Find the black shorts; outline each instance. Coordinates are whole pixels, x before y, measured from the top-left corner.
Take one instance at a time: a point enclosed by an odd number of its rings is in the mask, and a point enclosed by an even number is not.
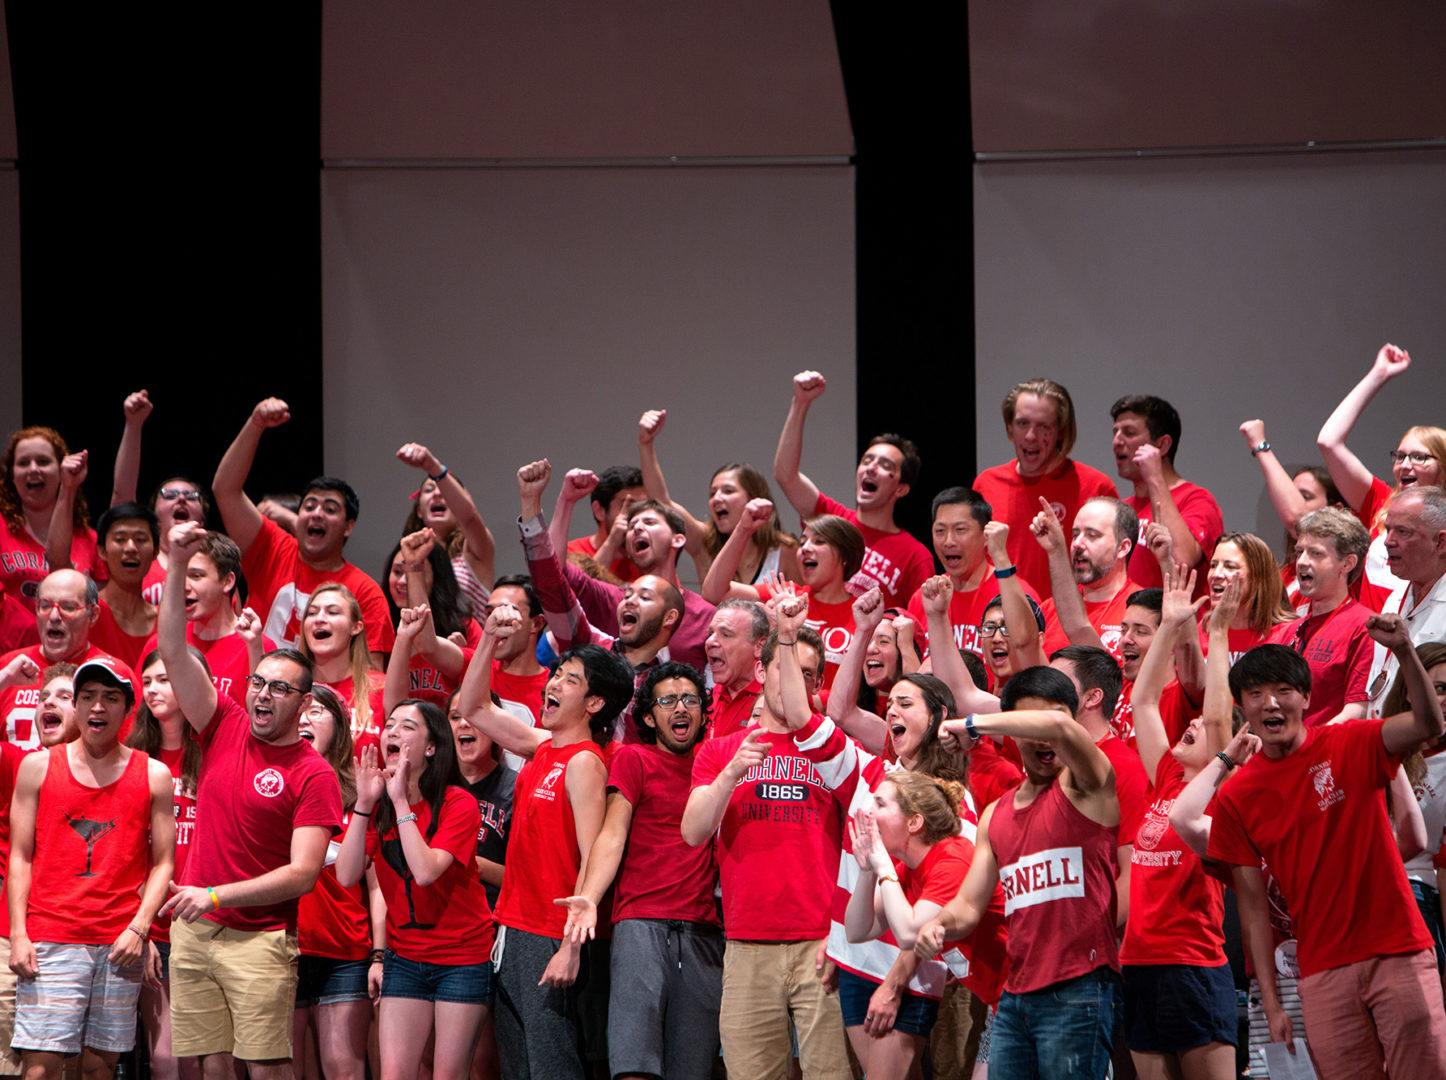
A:
[[[1237,1040],[1237,999],[1229,964],[1211,968],[1181,965],[1125,965],[1123,971],[1125,1030],[1127,1044],[1131,1051],[1176,1054],[1214,1043],[1235,1045]]]

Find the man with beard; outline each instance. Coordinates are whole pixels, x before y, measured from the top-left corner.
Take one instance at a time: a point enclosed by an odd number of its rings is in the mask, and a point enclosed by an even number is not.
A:
[[[715,899],[712,846],[691,847],[683,841],[680,828],[689,793],[695,753],[709,723],[702,675],[685,665],[669,662],[650,669],[638,688],[632,711],[638,741],[617,748],[609,767],[607,803],[602,829],[590,852],[577,894],[557,900],[570,909],[564,934],[576,944],[594,937],[598,906],[615,880],[610,980],[614,1005],[608,1012],[609,1068],[613,1077],[660,1076],[707,1080],[718,1054],[718,1015],[722,989],[723,940]]]
[[[927,548],[895,522],[896,504],[909,493],[920,468],[920,457],[913,443],[899,434],[885,433],[873,438],[861,457],[856,472],[856,509],[851,509],[822,493],[810,478],[801,472],[804,426],[809,407],[826,389],[825,377],[816,371],[803,371],[793,378],[793,394],[774,458],[774,478],[802,519],[808,520],[827,514],[844,518],[859,528],[866,545],[864,560],[852,580],[852,587],[859,593],[877,585],[890,607],[903,607],[925,579],[932,575],[932,560]]]
[[[1000,713],[947,721],[942,727],[960,740],[1009,735],[1018,743],[1025,774],[1022,784],[988,808],[979,822],[974,858],[958,894],[920,932],[914,948],[920,957],[935,957],[947,939],[969,937],[982,922],[997,883],[1004,887],[1009,972],[994,1024],[989,1055],[991,1073],[1007,1076],[1063,1076],[1063,1063],[1072,1063],[1072,1075],[1101,1077],[1109,1067],[1119,980],[1116,937],[1116,845],[1120,812],[1110,760],[1072,715],[1079,702],[1072,683],[1061,671],[1033,666],[1015,675],[1003,690]]]
[[[1340,720],[1364,718],[1367,710],[1369,674],[1375,648],[1366,626],[1372,612],[1349,595],[1351,585],[1361,577],[1370,540],[1367,530],[1351,512],[1327,506],[1303,516],[1297,526],[1296,580],[1301,596],[1310,605],[1307,614],[1276,626],[1266,635],[1266,642],[1289,646],[1305,658],[1311,671],[1311,703],[1304,720],[1308,727]]]
[[[262,614],[265,633],[284,646],[293,647],[301,637],[301,621],[314,587],[331,580],[346,585],[361,605],[372,664],[380,670],[394,640],[394,629],[384,594],[371,578],[343,557],[344,545],[354,528],[360,504],[354,489],[343,480],[325,476],[312,479],[303,492],[294,536],[263,516],[243,488],[264,431],[284,424],[291,418],[286,402],[270,397],[260,402],[219,463],[211,488],[227,532],[240,548],[253,606]]]
[[[1101,497],[1088,500],[1075,516],[1070,545],[1066,548],[1060,523],[1049,507],[1044,505],[1030,528],[1049,559],[1052,597],[1042,604],[1047,624],[1043,651],[1048,655],[1069,644],[1100,645],[1117,657],[1127,599],[1135,590],[1127,567],[1139,527],[1134,510],[1121,500]]]
[[[682,613],[668,645],[670,658],[702,670],[707,665],[704,644],[715,606],[693,591],[680,587],[676,562],[686,543],[686,523],[675,511],[652,499],[629,505],[625,553],[641,573],[656,576],[678,591],[682,599]],[[623,597],[623,589],[592,577],[568,561],[562,570],[579,606],[595,629],[617,636],[622,632],[618,617]],[[544,521],[539,508],[534,518],[524,518],[521,523],[525,544],[530,536],[547,529],[553,552],[564,550],[573,507],[597,488],[597,477],[588,470],[573,469],[566,474],[559,494],[550,528]],[[550,465],[544,459],[532,465],[550,474]]]
[[[0,670],[22,655],[32,661],[35,673],[53,664],[66,662],[78,665],[92,659],[112,660],[119,671],[137,685],[132,673],[124,662],[95,646],[90,642],[90,631],[98,616],[98,589],[91,579],[74,569],[53,571],[41,582],[36,595],[36,620],[41,642],[0,657]],[[33,749],[40,741],[33,722],[40,702],[40,686],[34,682],[24,685],[13,685],[0,691],[0,716],[5,720],[0,739],[16,743],[23,749]]]

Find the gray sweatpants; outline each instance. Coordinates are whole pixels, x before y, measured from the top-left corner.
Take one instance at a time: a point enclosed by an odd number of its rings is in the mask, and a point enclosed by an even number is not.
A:
[[[497,1042],[503,1080],[584,1080],[585,1076],[576,1027],[573,988],[560,989],[538,986],[538,980],[562,942],[511,928],[498,927],[499,943],[493,954],[496,993],[494,1006]]]
[[[614,925],[611,958],[612,994],[617,1007],[608,1013],[608,1044],[611,1075],[636,1073],[676,1080],[708,1080],[718,1057],[719,1037],[718,1019],[722,990],[723,937],[719,928],[670,920],[626,919]]]

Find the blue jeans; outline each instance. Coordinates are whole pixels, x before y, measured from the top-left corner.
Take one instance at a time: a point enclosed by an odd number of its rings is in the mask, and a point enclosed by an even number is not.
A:
[[[1025,994],[1003,993],[994,1022],[989,1053],[989,1080],[1102,1080],[1109,1070],[1119,992],[1119,978],[1107,967]]]
[[[1409,883],[1421,914],[1433,941],[1438,973],[1446,971],[1446,930],[1443,930],[1443,923],[1438,891],[1430,885],[1411,879]]]

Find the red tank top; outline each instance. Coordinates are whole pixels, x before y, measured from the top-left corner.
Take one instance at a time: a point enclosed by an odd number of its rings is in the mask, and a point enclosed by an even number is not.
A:
[[[590,752],[603,757],[601,748],[590,739],[558,748],[544,742],[520,771],[514,790],[513,814],[503,881],[496,912],[497,921],[505,926],[560,940],[568,911],[552,901],[574,894],[581,862],[574,817],[564,784],[567,765],[577,754]]]
[[[26,929],[32,940],[58,943],[99,945],[112,943],[135,918],[139,893],[150,868],[150,796],[147,754],[133,749],[130,760],[119,778],[102,788],[87,787],[74,778],[67,757],[67,745],[50,748],[48,768],[39,792],[35,845]]]
[[[1117,970],[1115,877],[1118,827],[1106,827],[1088,818],[1071,803],[1057,781],[1021,810],[1015,807],[1013,793],[999,798],[987,831],[1004,893],[1008,935],[1009,974],[1004,989],[1018,995],[1071,979],[1106,965]]]

